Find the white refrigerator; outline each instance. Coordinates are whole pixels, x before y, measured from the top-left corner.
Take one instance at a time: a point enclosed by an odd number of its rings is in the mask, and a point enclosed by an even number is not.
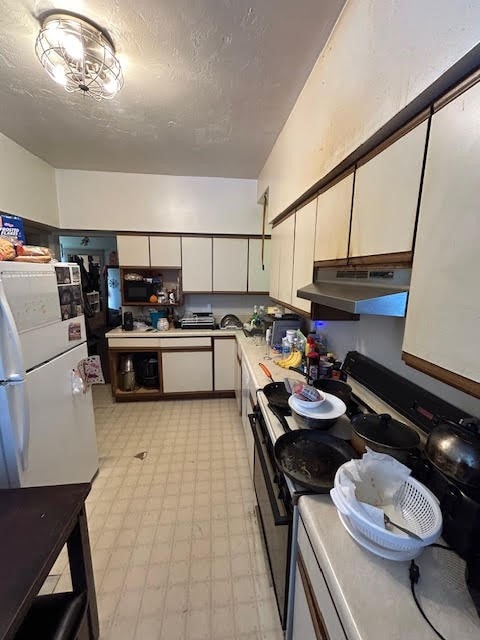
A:
[[[98,459],[91,389],[81,394],[72,384],[72,373],[80,360],[87,357],[85,321],[82,312],[79,266],[59,263],[39,264],[0,262],[0,488],[51,485],[91,481],[98,469]]]

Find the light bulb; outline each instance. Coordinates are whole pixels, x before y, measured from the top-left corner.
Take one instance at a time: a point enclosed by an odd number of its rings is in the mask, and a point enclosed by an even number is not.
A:
[[[116,79],[115,78],[111,78],[111,79],[104,83],[103,88],[106,93],[110,94],[114,94],[118,89],[118,83]]]
[[[67,81],[64,68],[60,65],[56,65],[54,68],[53,73],[53,79],[59,84],[63,86],[65,86]]]
[[[81,40],[77,37],[71,34],[62,34],[61,45],[69,56],[75,60],[79,60],[82,58],[84,50]]]

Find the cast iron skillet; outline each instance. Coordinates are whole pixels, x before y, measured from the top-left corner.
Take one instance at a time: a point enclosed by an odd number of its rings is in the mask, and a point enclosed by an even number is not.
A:
[[[336,396],[342,400],[347,406],[351,398],[351,394],[352,390],[351,386],[344,382],[343,381],[331,378],[321,378],[313,382],[313,386],[318,389]]]
[[[288,399],[290,396],[283,382],[273,382],[268,384],[263,388],[263,392],[265,395],[270,405],[277,408],[285,410],[285,409],[289,410]]]
[[[360,457],[349,444],[342,440],[324,432],[305,429],[300,429],[285,433],[276,440],[274,447],[275,457],[281,471],[301,486],[312,490],[318,493],[327,493],[333,488],[335,473],[340,466],[351,459]]]

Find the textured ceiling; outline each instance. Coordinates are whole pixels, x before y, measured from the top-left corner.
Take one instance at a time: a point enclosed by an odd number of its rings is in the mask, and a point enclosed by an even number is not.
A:
[[[65,0],[61,3],[29,0],[3,0],[0,18],[0,131],[56,167],[145,173],[256,178],[346,0]],[[38,16],[55,8],[74,11],[92,19],[109,31],[124,69],[125,86],[114,100],[99,102],[78,94],[69,94],[46,75],[35,56],[34,46],[39,27]]]

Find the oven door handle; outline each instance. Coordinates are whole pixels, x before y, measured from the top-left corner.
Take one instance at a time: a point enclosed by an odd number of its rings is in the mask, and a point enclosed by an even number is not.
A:
[[[288,516],[281,516],[272,487],[269,474],[263,454],[261,445],[255,425],[256,418],[255,414],[248,414],[248,416],[255,441],[255,447],[261,466],[266,485],[275,526],[288,525],[292,519]]]

